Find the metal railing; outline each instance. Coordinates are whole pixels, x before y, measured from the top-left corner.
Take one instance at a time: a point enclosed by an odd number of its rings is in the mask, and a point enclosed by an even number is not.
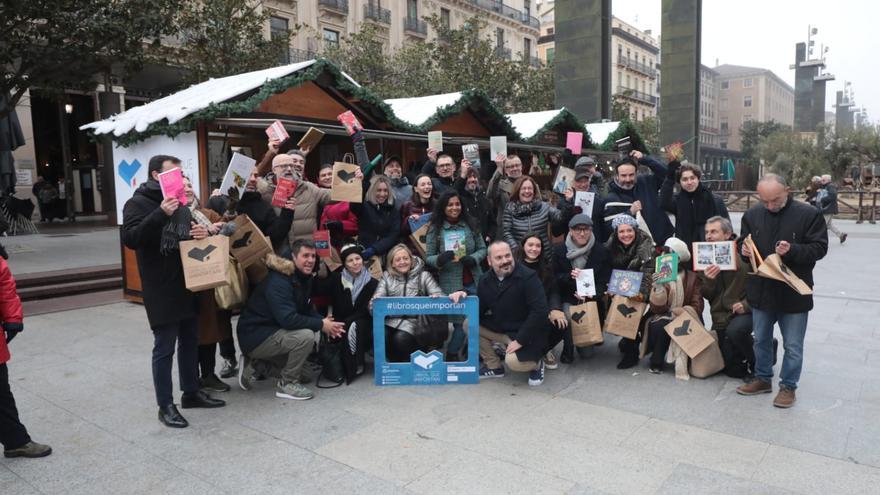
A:
[[[484,9],[512,19],[527,25],[532,28],[537,29],[541,28],[539,20],[528,13],[514,8],[504,4],[501,0],[468,0],[468,3]]]
[[[348,0],[318,0],[319,7],[321,6],[336,10],[347,14],[349,10]]]
[[[657,97],[640,91],[622,86],[618,86],[617,94],[626,97],[640,101],[652,105],[657,105]]]
[[[309,50],[305,50],[293,48],[288,48],[288,63],[295,63],[302,62],[318,58],[320,56],[317,52]]]
[[[839,212],[836,216],[847,218],[855,218],[857,223],[862,223],[866,220],[875,225],[878,214],[878,191],[847,191],[838,193],[838,208]],[[729,211],[746,211],[754,204],[759,204],[760,200],[756,191],[735,191],[713,190],[723,198]],[[791,191],[794,199],[803,202],[806,197],[804,191]]]
[[[655,80],[657,74],[657,70],[648,65],[631,58],[619,54],[617,64],[646,75]]]
[[[403,20],[404,29],[405,31],[419,34],[427,36],[427,23],[417,18],[405,17]]]
[[[369,19],[386,24],[390,24],[391,20],[391,10],[383,8],[380,5],[372,3],[368,3],[364,5],[364,15],[365,19]]]

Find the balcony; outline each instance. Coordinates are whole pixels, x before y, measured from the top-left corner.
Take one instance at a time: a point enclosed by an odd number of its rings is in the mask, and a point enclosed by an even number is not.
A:
[[[624,67],[647,76],[653,79],[656,79],[657,73],[656,69],[649,66],[636,60],[619,54],[617,64]]]
[[[540,24],[539,20],[528,13],[514,8],[504,4],[501,0],[466,0],[471,4],[483,9],[514,20],[536,30],[540,29]]]
[[[347,15],[349,10],[348,0],[318,0],[318,4],[321,8],[335,12],[340,14]]]
[[[407,17],[403,19],[404,31],[408,33],[423,37],[427,36],[427,23],[417,18]]]
[[[511,49],[501,46],[496,46],[494,51],[496,56],[506,60],[511,60]]]
[[[653,106],[656,106],[657,102],[657,97],[640,91],[622,86],[618,86],[616,95],[618,94],[624,97],[646,104]]]
[[[310,50],[306,50],[291,48],[289,48],[288,53],[288,63],[297,63],[319,58],[320,56],[318,53]]]
[[[382,8],[379,4],[369,3],[364,6],[364,18],[383,24],[390,25],[391,19],[391,11],[388,9]]]

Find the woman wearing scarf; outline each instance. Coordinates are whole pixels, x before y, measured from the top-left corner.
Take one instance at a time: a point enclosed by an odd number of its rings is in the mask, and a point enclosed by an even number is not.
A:
[[[548,334],[547,341],[547,351],[544,358],[544,364],[547,369],[558,369],[558,362],[553,350],[560,341],[562,341],[566,332],[570,333],[568,321],[562,311],[562,304],[552,265],[547,260],[543,253],[543,243],[539,235],[533,233],[527,235],[516,255],[516,260],[524,266],[533,270],[541,281],[550,310],[548,318],[553,325],[553,331]]]
[[[690,164],[681,164],[677,161],[671,161],[668,166],[667,176],[662,185],[660,195],[660,200],[662,208],[676,217],[675,228],[675,236],[686,244],[689,253],[692,248],[692,242],[705,241],[705,228],[706,220],[714,216],[720,216],[729,219],[729,215],[722,198],[709,191],[701,182],[701,170],[697,166]],[[681,190],[678,194],[673,194],[674,182],[678,182]]]
[[[445,191],[436,204],[431,219],[426,238],[426,264],[438,270],[440,287],[447,295],[462,290],[471,295],[476,295],[476,283],[482,274],[480,264],[486,255],[486,245],[474,224],[474,220],[464,212],[460,193],[453,189]],[[461,352],[465,341],[465,334],[462,323],[463,317],[454,316],[449,319],[453,324],[453,333],[447,347],[446,362],[462,360]],[[460,257],[447,245],[447,239],[457,238],[464,246],[464,255]]]
[[[581,213],[573,216],[568,225],[568,232],[563,243],[555,246],[553,252],[553,261],[555,280],[562,302],[562,309],[568,324],[563,335],[564,343],[561,360],[564,364],[573,362],[574,349],[570,328],[571,306],[587,301],[596,301],[601,322],[605,322],[606,306],[602,297],[605,293],[610,276],[610,256],[605,246],[598,242],[593,230],[593,222],[588,214]],[[584,298],[577,295],[576,280],[580,271],[592,268],[597,296],[592,298]],[[580,357],[585,358],[585,348],[578,347]]]
[[[346,333],[340,338],[345,340],[343,356],[343,364],[348,383],[363,372],[365,352],[371,347],[373,335],[372,318],[368,308],[378,283],[364,266],[363,247],[355,244],[343,245],[339,253],[344,268],[330,274],[328,278],[319,282],[317,290],[328,297],[332,304],[330,312],[335,320],[344,322]]]
[[[665,242],[664,251],[677,253],[679,258],[678,273],[675,281],[662,284],[654,283],[649,298],[649,309],[651,316],[648,321],[646,354],[650,354],[649,369],[651,373],[662,373],[666,361],[676,362],[676,376],[681,373],[679,362],[683,358],[684,371],[687,375],[687,359],[679,348],[676,352],[675,360],[666,359],[671,340],[664,327],[687,307],[702,320],[703,298],[701,294],[701,282],[696,273],[687,269],[691,256],[686,245],[682,240],[672,237]]]
[[[640,271],[644,274],[637,299],[642,301],[646,300],[650,292],[655,256],[654,246],[650,237],[639,229],[637,219],[626,214],[616,217],[612,222],[613,233],[606,244],[611,260],[611,268],[620,270],[633,271]],[[627,369],[636,365],[639,360],[639,353],[638,344],[642,336],[638,335],[635,340],[622,338],[619,344],[619,348],[623,354],[623,358],[617,365],[617,369]]]
[[[514,253],[519,249],[520,244],[527,234],[536,233],[540,236],[544,245],[544,255],[549,262],[551,256],[550,245],[547,230],[549,224],[567,221],[570,213],[569,202],[573,194],[570,190],[565,191],[567,201],[560,203],[561,210],[553,207],[542,199],[539,187],[535,181],[530,176],[522,176],[514,183],[511,193],[511,199],[505,207],[503,218],[503,240],[509,244]]]

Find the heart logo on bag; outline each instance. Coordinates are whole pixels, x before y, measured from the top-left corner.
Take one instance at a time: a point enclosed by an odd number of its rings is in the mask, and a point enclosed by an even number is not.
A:
[[[617,305],[617,309],[624,317],[629,318],[632,314],[636,312],[636,309],[628,306],[622,303]]]
[[[432,365],[440,359],[440,358],[435,355],[425,356],[427,355],[419,355],[413,358],[413,363],[425,369],[430,369]]]
[[[349,183],[356,176],[354,172],[349,172],[345,170],[339,170],[337,173],[337,177],[341,180],[346,183]]]
[[[690,320],[685,320],[683,324],[679,327],[673,330],[673,335],[679,337],[685,336],[691,334],[691,331],[689,327],[690,324]]]
[[[250,238],[254,231],[247,231],[243,236],[232,243],[232,249],[236,249],[243,248],[250,244]]]
[[[576,313],[572,314],[571,319],[577,323],[581,323],[580,322],[586,314],[586,311],[583,311],[583,310]]]
[[[188,251],[187,256],[198,261],[203,262],[209,259],[209,254],[217,248],[213,245],[210,245],[204,248],[194,247]]]

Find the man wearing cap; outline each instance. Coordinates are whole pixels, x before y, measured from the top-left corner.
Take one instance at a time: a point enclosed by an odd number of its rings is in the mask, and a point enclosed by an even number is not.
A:
[[[560,202],[567,202],[572,211],[576,214],[583,214],[587,215],[592,219],[600,220],[602,213],[602,201],[593,180],[596,176],[590,170],[588,165],[581,164],[575,168],[575,177],[571,188],[573,193],[570,199],[564,197],[560,198]],[[578,192],[585,193],[593,193],[594,197],[591,211],[582,211],[582,208],[576,204],[577,196]],[[594,232],[602,243],[607,238],[607,233],[601,224],[598,225],[601,227]],[[563,235],[566,233],[564,224],[558,229],[554,229],[554,235]],[[578,162],[589,159],[589,157],[582,157]]]
[[[637,216],[640,212],[656,245],[663,245],[674,229],[666,213],[660,206],[658,192],[667,174],[667,167],[652,158],[636,150],[617,164],[615,178],[609,186],[609,192],[604,201],[604,222],[608,232],[612,232],[611,223],[615,218],[621,215]],[[651,168],[652,174],[637,175],[639,163]]]
[[[394,196],[394,203],[397,209],[412,198],[412,186],[407,178],[403,175],[401,162],[399,157],[395,156],[390,156],[385,162],[383,169],[383,173],[390,179],[391,183],[392,192]]]
[[[577,174],[580,169],[585,169],[590,179],[589,184],[589,191],[596,193],[598,195],[603,195],[607,194],[607,187],[604,181],[603,175],[597,171],[597,163],[595,157],[591,156],[582,156],[575,162],[576,178],[577,181]]]
[[[574,346],[571,335],[571,320],[570,307],[585,301],[597,301],[601,320],[604,320],[605,308],[598,296],[605,293],[610,276],[610,256],[604,245],[596,239],[592,231],[594,221],[587,215],[582,213],[574,215],[568,224],[569,231],[563,243],[554,246],[553,253],[554,274],[563,303],[563,310],[569,322],[568,328],[563,337],[564,344],[561,359],[562,363],[572,363]],[[576,280],[581,270],[593,270],[596,293],[597,297],[583,298],[576,295]]]

